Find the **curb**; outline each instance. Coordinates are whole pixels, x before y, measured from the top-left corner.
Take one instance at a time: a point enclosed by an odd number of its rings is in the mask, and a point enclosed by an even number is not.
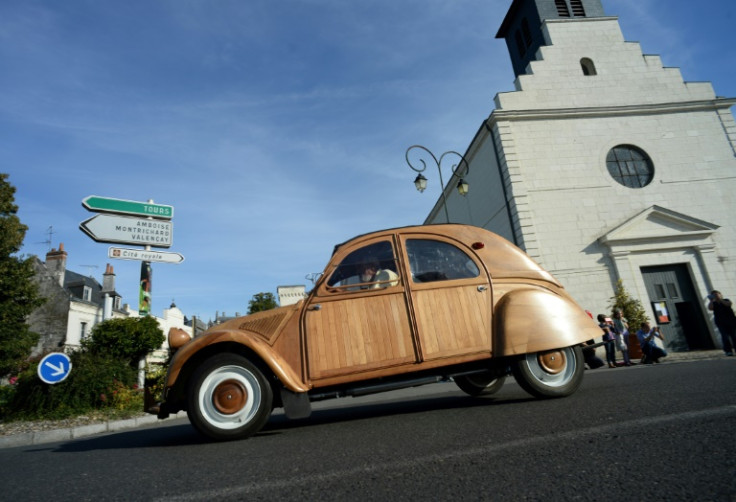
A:
[[[141,426],[161,423],[165,420],[186,417],[186,412],[180,412],[165,419],[159,419],[153,415],[148,415],[122,420],[109,421],[68,428],[24,433],[5,436],[0,436],[0,448],[7,448],[34,445],[71,440],[98,434],[136,428]]]

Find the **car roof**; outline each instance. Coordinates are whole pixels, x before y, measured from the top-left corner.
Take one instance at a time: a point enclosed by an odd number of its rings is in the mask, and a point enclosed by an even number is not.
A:
[[[559,282],[521,249],[506,239],[491,231],[480,227],[461,224],[440,224],[420,225],[391,228],[362,234],[335,246],[332,256],[345,247],[351,246],[362,240],[377,236],[394,234],[425,233],[458,240],[470,246],[475,243],[483,243],[479,248],[474,248],[479,256],[484,262],[490,273],[498,278],[505,277],[512,277],[523,279],[541,280],[553,283],[559,286]]]

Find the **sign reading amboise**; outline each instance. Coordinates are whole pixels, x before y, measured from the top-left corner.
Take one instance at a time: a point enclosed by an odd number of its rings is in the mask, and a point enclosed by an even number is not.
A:
[[[173,235],[173,223],[169,221],[158,220],[121,216],[110,214],[99,214],[81,223],[79,228],[97,242],[133,244],[167,248],[172,245]]]

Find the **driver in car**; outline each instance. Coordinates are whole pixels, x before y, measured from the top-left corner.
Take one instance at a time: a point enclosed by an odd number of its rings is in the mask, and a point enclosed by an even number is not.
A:
[[[350,277],[344,281],[344,285],[360,284],[360,286],[348,289],[351,291],[366,289],[372,289],[385,288],[389,286],[394,286],[398,284],[398,275],[393,271],[389,269],[381,269],[378,260],[374,258],[369,258],[357,265],[358,275]]]

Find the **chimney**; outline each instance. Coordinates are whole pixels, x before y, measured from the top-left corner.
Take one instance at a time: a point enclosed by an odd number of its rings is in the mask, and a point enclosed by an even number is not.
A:
[[[58,251],[54,248],[46,254],[46,267],[49,272],[57,281],[59,285],[63,287],[66,269],[67,255],[63,243],[60,243]]]
[[[111,293],[115,291],[115,275],[113,270],[113,266],[107,263],[105,272],[103,275],[102,293]]]

